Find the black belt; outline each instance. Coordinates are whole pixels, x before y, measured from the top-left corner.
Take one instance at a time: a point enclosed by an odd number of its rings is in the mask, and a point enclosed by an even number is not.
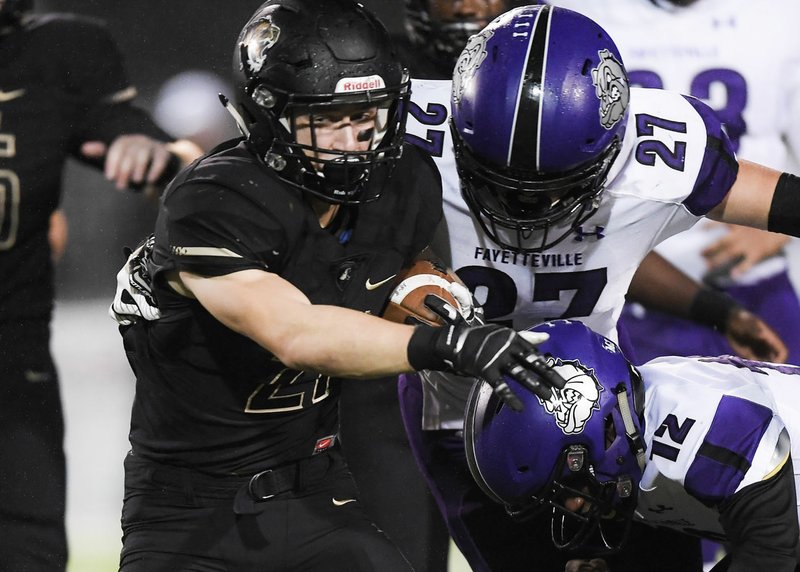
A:
[[[126,467],[137,467],[146,472],[147,480],[157,486],[213,498],[226,498],[234,494],[238,497],[243,494],[254,501],[264,501],[281,494],[293,491],[300,492],[307,487],[323,480],[331,466],[337,462],[341,453],[334,448],[316,455],[260,471],[250,476],[218,475],[209,475],[187,468],[170,466],[141,459],[130,453],[126,461]]]
[[[340,457],[338,452],[334,450],[329,451],[289,464],[265,470],[254,474],[248,481],[246,485],[240,487],[234,498],[233,509],[235,513],[241,515],[256,514],[262,510],[262,503],[283,493],[304,491],[307,487],[323,480]]]
[[[253,475],[249,480],[247,486],[247,491],[254,501],[264,501],[286,492],[295,491],[301,491],[309,485],[322,479],[326,473],[331,463],[328,453],[323,453],[286,465],[261,471]]]

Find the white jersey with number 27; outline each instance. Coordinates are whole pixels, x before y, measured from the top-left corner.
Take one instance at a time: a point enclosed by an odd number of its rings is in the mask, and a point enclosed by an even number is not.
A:
[[[698,111],[704,105],[673,92],[632,88],[623,149],[612,167],[597,212],[570,236],[545,252],[524,254],[502,248],[485,235],[462,200],[449,127],[450,81],[438,80],[414,80],[406,139],[428,150],[438,165],[444,186],[444,227],[433,249],[451,265],[483,306],[488,320],[511,324],[519,331],[547,319],[570,318],[581,320],[596,331],[616,341],[616,326],[633,273],[647,253],[663,240],[690,227],[724,198],[730,184],[708,184],[722,173],[729,173],[734,163],[732,156],[714,151],[714,119]],[[460,426],[467,393],[434,373],[435,382],[428,379],[427,390],[436,384],[436,391],[425,393],[425,428],[451,428]]]

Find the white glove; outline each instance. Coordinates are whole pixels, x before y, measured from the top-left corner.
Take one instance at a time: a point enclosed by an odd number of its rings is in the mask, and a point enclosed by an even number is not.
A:
[[[147,269],[146,263],[152,254],[155,239],[152,234],[148,239],[136,248],[129,256],[126,262],[117,274],[117,286],[114,299],[109,309],[109,314],[120,326],[131,325],[141,318],[149,321],[156,320],[161,317],[160,311],[152,294],[151,278]]]
[[[448,285],[448,290],[455,299],[458,305],[457,309],[468,325],[481,325],[485,323],[484,316],[484,312],[482,307],[478,305],[474,297],[467,287],[457,282],[453,282]]]

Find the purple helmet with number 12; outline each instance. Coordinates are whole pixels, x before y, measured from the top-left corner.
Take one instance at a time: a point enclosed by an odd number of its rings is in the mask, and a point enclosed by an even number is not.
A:
[[[612,163],[621,149],[629,99],[629,84],[619,51],[607,33],[594,21],[574,11],[548,6],[527,6],[508,11],[470,38],[456,65],[453,78],[452,107],[452,127],[457,163],[465,200],[487,234],[501,246],[521,252],[540,252],[560,242],[595,212]]]

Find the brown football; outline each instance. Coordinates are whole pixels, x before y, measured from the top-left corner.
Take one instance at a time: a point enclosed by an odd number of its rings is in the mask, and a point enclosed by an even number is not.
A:
[[[406,319],[410,316],[430,325],[443,325],[444,321],[424,304],[425,299],[428,294],[435,294],[449,303],[458,308],[456,300],[448,290],[448,284],[459,280],[440,265],[428,260],[418,260],[410,267],[399,274],[397,284],[390,296],[386,307],[383,313],[384,318],[395,322],[406,323]]]

